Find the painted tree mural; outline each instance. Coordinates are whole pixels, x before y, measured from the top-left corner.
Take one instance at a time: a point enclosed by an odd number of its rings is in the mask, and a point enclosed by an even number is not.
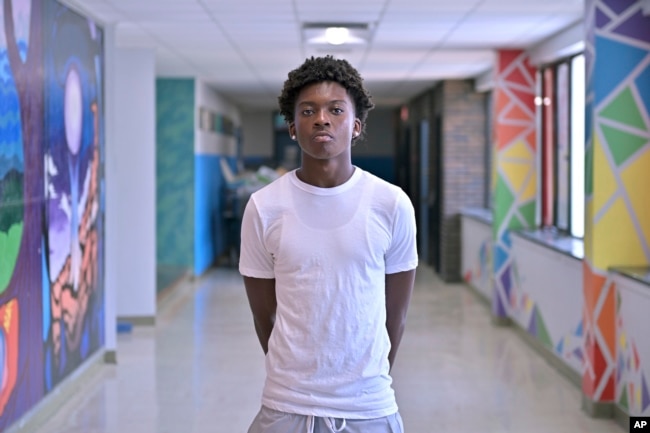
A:
[[[103,145],[103,32],[94,23],[52,0],[0,0],[0,216],[0,432],[16,421],[103,344],[103,290],[100,277],[103,250],[101,157]]]
[[[42,263],[44,208],[44,174],[43,165],[44,143],[44,115],[42,21],[43,1],[3,0],[4,38],[6,42],[6,55],[16,91],[22,144],[22,184],[17,173],[13,183],[14,195],[18,195],[18,189],[22,186],[22,231],[14,267],[6,267],[2,272],[9,276],[8,284],[0,296],[2,345],[2,375],[0,395],[0,429],[16,416],[16,410],[31,407],[43,397],[43,369],[39,367],[43,361],[42,328],[42,288]],[[20,220],[19,211],[20,205],[13,204],[13,226]]]

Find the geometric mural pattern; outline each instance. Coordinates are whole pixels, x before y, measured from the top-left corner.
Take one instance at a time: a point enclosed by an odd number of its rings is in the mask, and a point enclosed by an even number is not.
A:
[[[643,369],[639,352],[638,342],[628,335],[624,322],[624,318],[620,312],[620,308],[622,300],[619,293],[617,300],[617,314],[616,318],[617,326],[617,356],[616,369],[617,401],[618,405],[630,415],[638,416],[643,415],[650,415],[650,396],[648,372]]]
[[[526,329],[528,333],[534,337],[547,348],[552,351],[561,359],[570,364],[576,364],[581,365],[584,363],[583,342],[583,323],[581,319],[567,334],[558,336],[557,341],[554,342],[546,325],[542,310],[527,293],[522,293],[513,308],[515,309],[520,323],[526,324]]]
[[[589,0],[586,7],[587,23],[586,53],[587,79],[586,199],[584,288],[586,308],[585,313],[585,355],[586,369],[582,384],[585,395],[597,402],[609,402],[614,400],[616,367],[631,368],[640,364],[622,362],[616,354],[616,340],[617,326],[622,326],[624,322],[616,319],[616,289],[605,276],[609,267],[615,265],[638,265],[650,263],[650,202],[646,191],[650,181],[650,16],[643,15],[641,2],[618,2],[611,0]],[[642,393],[646,376],[637,374],[638,380],[633,386]]]
[[[493,250],[491,237],[481,242],[478,253],[470,268],[465,273],[463,277],[465,282],[475,287],[489,287],[492,274],[492,256]]]
[[[493,248],[494,296],[492,300],[492,312],[496,318],[506,318],[515,293],[512,260],[510,230],[535,227],[537,178],[536,171],[536,147],[535,92],[536,70],[530,63],[527,55],[521,50],[500,50],[497,54],[495,78],[494,102],[495,122],[494,126],[495,156],[493,221]]]
[[[518,254],[512,265],[514,282],[510,298],[510,317],[548,350],[552,352],[568,366],[581,375],[584,369],[584,325],[582,317],[582,302],[576,307],[576,300],[573,295],[569,293],[562,299],[555,294],[554,304],[548,303],[548,297],[540,299],[535,299],[535,294],[539,295],[539,290],[556,293],[559,288],[564,286],[564,281],[558,282],[558,278],[551,277],[545,280],[543,275],[537,274],[531,268],[540,266],[534,259],[522,257]],[[572,291],[576,288],[576,283],[569,282],[565,285]],[[581,294],[576,294],[575,298],[582,299]],[[565,308],[568,304],[574,308]],[[523,249],[516,251],[521,254]],[[560,303],[562,308],[556,308]]]

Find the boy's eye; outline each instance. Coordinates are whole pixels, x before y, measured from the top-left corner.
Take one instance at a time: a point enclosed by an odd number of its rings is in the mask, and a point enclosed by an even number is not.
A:
[[[337,107],[331,110],[336,114],[340,114],[343,113],[343,110],[340,108]]]
[[[313,110],[309,109],[306,109],[302,111],[303,115],[309,115],[313,114]]]

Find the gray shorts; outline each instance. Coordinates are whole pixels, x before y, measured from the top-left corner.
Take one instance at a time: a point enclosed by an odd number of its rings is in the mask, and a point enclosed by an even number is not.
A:
[[[262,406],[247,433],[354,433],[403,433],[403,425],[401,417],[398,413],[381,418],[358,420],[316,417],[286,413],[278,411]]]

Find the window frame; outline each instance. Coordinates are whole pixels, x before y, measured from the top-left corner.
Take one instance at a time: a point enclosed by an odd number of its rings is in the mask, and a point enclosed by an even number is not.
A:
[[[537,94],[535,100],[538,123],[538,155],[539,159],[538,188],[538,197],[539,201],[537,221],[540,228],[554,230],[561,234],[577,238],[584,237],[575,234],[577,229],[573,219],[575,188],[580,186],[574,184],[574,144],[573,111],[575,102],[573,89],[574,81],[574,62],[576,57],[585,55],[581,52],[558,59],[551,63],[542,65],[538,68],[537,81]],[[567,188],[565,192],[566,206],[566,215],[559,215],[562,209],[559,202],[560,196],[560,167],[566,167],[565,177]],[[563,156],[561,152],[559,126],[565,126],[566,161],[563,165],[560,160]],[[565,85],[566,105],[563,109],[564,118],[560,119],[559,84]],[[566,67],[566,73],[564,83],[560,81],[559,72],[561,67]],[[582,198],[584,202],[584,188],[582,187]],[[567,224],[562,224],[562,217]],[[584,147],[584,133],[582,137]]]

